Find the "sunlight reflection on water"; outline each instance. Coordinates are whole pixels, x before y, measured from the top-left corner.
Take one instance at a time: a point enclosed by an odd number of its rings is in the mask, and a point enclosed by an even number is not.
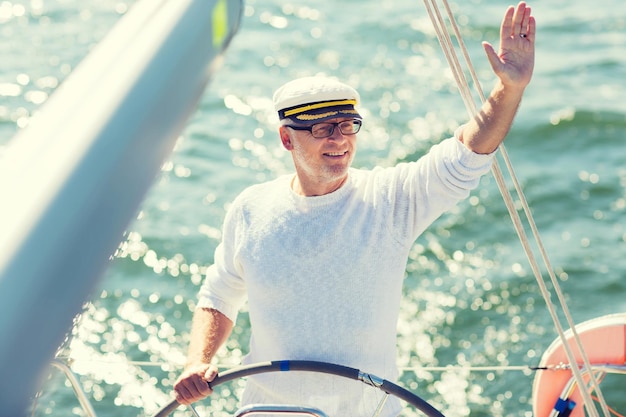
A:
[[[244,29],[233,44],[224,67],[211,86],[127,234],[98,293],[88,302],[60,355],[66,357],[103,414],[150,413],[170,399],[170,390],[183,365],[195,295],[221,234],[221,222],[230,202],[245,186],[292,171],[292,164],[276,137],[276,119],[270,98],[273,88],[287,79],[320,71],[334,74],[357,87],[362,94],[365,119],[356,166],[390,165],[417,157],[465,121],[465,113],[427,17],[417,5],[399,1],[290,3],[246,1]],[[623,298],[626,232],[624,228],[626,177],[621,149],[626,133],[624,90],[624,21],[621,3],[594,9],[557,0],[536,5],[548,37],[539,44],[537,72],[509,144],[554,260],[558,277],[565,285],[578,319],[626,308]],[[407,267],[406,290],[398,325],[398,365],[404,370],[401,381],[453,415],[525,416],[529,414],[531,372],[469,372],[466,367],[485,365],[535,365],[554,335],[542,300],[492,179],[486,178],[473,196],[436,223],[413,247]],[[41,105],[132,2],[109,1],[89,2],[60,1],[0,2],[3,43],[8,50],[0,82],[0,154],[14,131],[25,127]],[[495,38],[502,3],[485,0],[458,4],[473,52],[480,52],[480,40]],[[40,408],[45,415],[79,414],[64,381],[54,377]],[[245,311],[219,356],[223,366],[238,365],[246,351],[249,334]],[[222,387],[213,404],[219,416],[235,409],[242,382]],[[579,29],[594,50],[578,54]],[[481,55],[476,54],[479,74],[487,74]],[[442,371],[424,367],[460,366]],[[581,25],[569,27],[569,15]]]

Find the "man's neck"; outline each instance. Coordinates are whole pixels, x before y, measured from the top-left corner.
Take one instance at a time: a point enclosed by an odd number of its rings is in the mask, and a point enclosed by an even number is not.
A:
[[[291,182],[291,189],[297,194],[308,197],[319,196],[329,194],[341,188],[348,178],[347,174],[342,178],[335,181],[322,183],[303,183],[296,173]]]

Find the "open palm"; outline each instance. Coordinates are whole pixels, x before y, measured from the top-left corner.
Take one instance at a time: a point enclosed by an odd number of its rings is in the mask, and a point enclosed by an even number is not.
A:
[[[500,35],[500,47],[498,53],[489,42],[484,42],[483,45],[492,68],[503,84],[510,87],[525,88],[531,80],[534,64],[534,59],[536,27],[535,19],[531,14],[531,9],[524,2],[520,2],[516,7],[510,6],[505,13],[501,26]]]

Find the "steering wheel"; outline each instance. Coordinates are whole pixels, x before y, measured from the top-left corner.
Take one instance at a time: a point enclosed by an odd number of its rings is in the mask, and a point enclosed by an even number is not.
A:
[[[274,372],[299,371],[315,372],[334,375],[360,381],[383,391],[405,401],[429,417],[445,417],[439,411],[417,395],[398,385],[374,375],[363,372],[357,369],[331,363],[315,361],[297,360],[279,360],[281,361],[262,362],[232,369],[218,375],[211,383],[212,387],[240,378],[263,373]],[[174,400],[155,413],[154,417],[167,417],[181,405]]]

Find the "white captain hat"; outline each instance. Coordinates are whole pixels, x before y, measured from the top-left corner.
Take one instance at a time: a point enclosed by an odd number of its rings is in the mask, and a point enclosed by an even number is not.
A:
[[[294,79],[280,87],[274,94],[273,99],[274,105],[281,121],[286,120],[300,124],[308,125],[321,122],[328,119],[340,117],[348,117],[362,119],[355,107],[360,102],[360,96],[355,89],[333,78],[317,76]]]

